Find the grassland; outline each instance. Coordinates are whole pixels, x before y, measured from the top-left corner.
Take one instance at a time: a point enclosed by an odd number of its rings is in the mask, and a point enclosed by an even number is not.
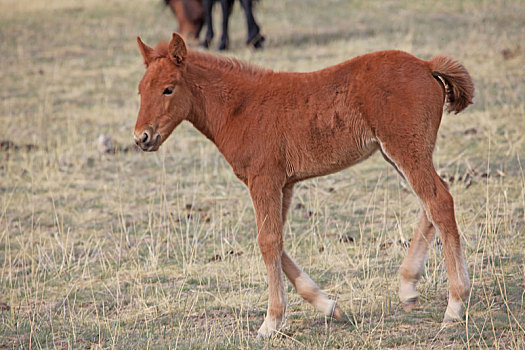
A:
[[[293,1],[265,0],[258,3],[256,15],[268,40],[264,52],[254,52],[244,47],[245,27],[239,5],[233,11],[230,55],[276,70],[312,71],[366,52],[390,48],[403,49],[425,59],[442,52],[462,61],[476,81],[476,103],[460,115],[444,115],[434,159],[439,172],[450,181],[473,289],[464,323],[442,328],[440,322],[446,306],[447,281],[442,250],[438,240],[431,250],[426,272],[419,286],[421,301],[412,313],[404,313],[397,298],[398,270],[417,219],[418,203],[396,173],[379,155],[341,173],[299,184],[285,231],[285,246],[298,263],[355,319],[357,325],[331,323],[305,303],[288,284],[288,315],[281,334],[267,342],[254,340],[266,309],[267,295],[264,265],[257,248],[254,216],[247,189],[238,181],[213,145],[188,125],[180,126],[157,154],[127,151],[138,109],[137,84],[144,71],[134,38],[139,35],[150,44],[168,37],[177,25],[158,0],[0,1],[0,348],[395,348],[525,348],[525,68],[525,2],[517,0],[369,1]],[[100,134],[110,135],[120,148],[116,153],[100,154],[96,142]]]

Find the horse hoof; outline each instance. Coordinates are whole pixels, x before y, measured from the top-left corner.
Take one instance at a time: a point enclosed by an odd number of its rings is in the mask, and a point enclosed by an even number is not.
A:
[[[267,327],[266,322],[264,322],[259,329],[257,333],[257,340],[262,340],[271,338],[275,333],[276,331],[276,329],[272,329],[269,327]]]
[[[350,320],[346,314],[337,306],[335,306],[333,311],[332,314],[332,318],[340,322],[349,322]]]
[[[399,291],[399,298],[403,305],[414,304],[415,304],[420,294],[420,293],[416,291],[415,283],[411,282],[407,282],[402,280],[400,284]]]
[[[282,321],[280,322],[276,320],[269,320],[267,316],[257,333],[257,339],[268,339],[275,335]]]
[[[258,341],[263,341],[269,339],[273,336],[274,332],[269,333],[265,333],[261,332],[258,331],[256,339]]]
[[[257,49],[263,49],[263,43],[265,40],[265,38],[261,36],[259,40],[256,41],[253,45],[254,48]]]
[[[447,313],[445,313],[442,323],[445,324],[451,324],[460,322],[464,322],[466,318],[465,317],[464,315],[451,315]]]
[[[410,312],[413,310],[417,303],[417,297],[414,297],[407,300],[403,303],[403,310],[406,312]]]
[[[229,38],[224,36],[221,36],[221,39],[218,48],[219,51],[223,51],[228,49],[229,45]]]
[[[443,319],[443,323],[447,323],[462,322],[465,320],[464,309],[464,303],[461,301],[450,299]]]
[[[207,49],[208,49],[211,42],[211,39],[204,39],[200,44],[201,47]]]
[[[247,42],[247,44],[253,46],[255,50],[259,49],[263,49],[263,44],[265,40],[265,37],[260,34],[257,34],[257,36],[251,40]]]
[[[450,316],[445,315],[443,319],[441,324],[441,328],[447,328],[456,326],[466,321],[464,317],[458,318],[448,317]]]

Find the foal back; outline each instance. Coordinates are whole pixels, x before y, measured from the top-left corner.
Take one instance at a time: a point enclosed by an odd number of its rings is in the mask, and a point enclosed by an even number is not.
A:
[[[273,124],[277,140],[282,140],[281,148],[287,174],[291,182],[336,172],[362,161],[386,144],[390,147],[396,147],[396,142],[411,142],[416,138],[421,145],[421,151],[431,155],[441,119],[445,97],[445,85],[433,73],[431,61],[424,61],[402,51],[383,51],[361,56],[329,68],[311,73],[281,73],[269,76],[265,85],[271,88],[280,87],[279,95],[274,97],[275,101],[268,101],[269,92],[259,91],[267,103],[273,103],[277,110],[271,112],[276,120],[269,118],[264,107],[266,103],[254,102],[259,112],[247,113],[253,116],[262,113],[261,117],[269,120],[264,128],[266,137]]]

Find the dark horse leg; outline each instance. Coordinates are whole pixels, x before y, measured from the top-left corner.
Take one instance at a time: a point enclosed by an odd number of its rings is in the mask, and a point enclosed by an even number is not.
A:
[[[223,50],[227,50],[229,42],[228,29],[229,18],[231,14],[233,7],[233,0],[221,0],[220,3],[221,3],[222,13],[222,34],[220,43],[218,49],[222,51]]]
[[[253,15],[252,6],[253,0],[241,0],[241,3],[244,10],[247,24],[248,35],[246,43],[248,45],[253,45],[254,48],[258,49],[262,48],[262,44],[265,39],[260,33],[260,28],[256,22]]]
[[[205,48],[209,48],[209,46],[214,36],[212,18],[212,9],[214,0],[203,0],[204,20],[205,23],[207,28],[205,38],[201,44],[201,46]]]

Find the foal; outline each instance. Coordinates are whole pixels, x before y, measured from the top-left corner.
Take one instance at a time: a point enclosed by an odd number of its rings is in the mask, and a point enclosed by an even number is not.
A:
[[[286,275],[301,296],[325,315],[342,321],[344,314],[293,261],[284,250],[282,232],[295,184],[303,180],[340,171],[367,158],[379,150],[410,185],[421,203],[420,220],[407,255],[401,266],[400,299],[408,308],[417,301],[416,285],[424,269],[428,250],[436,229],[441,233],[449,283],[449,298],[443,321],[461,320],[470,289],[470,284],[454,214],[453,200],[445,184],[433,168],[432,156],[445,102],[449,112],[460,112],[472,103],[474,88],[469,74],[461,64],[447,56],[437,56],[426,62],[401,51],[384,51],[368,54],[316,72],[308,73],[275,72],[253,67],[241,62],[187,49],[182,37],[174,33],[170,43],[161,43],[154,50],[136,38],[147,69],[139,85],[141,104],[134,132],[135,142],[145,151],[156,151],[179,123],[186,119],[215,144],[231,166],[235,174],[249,189],[255,211],[257,224],[257,239],[268,274],[269,296],[267,315],[258,332],[260,336],[269,336],[277,330],[283,321],[286,303],[282,272]]]

